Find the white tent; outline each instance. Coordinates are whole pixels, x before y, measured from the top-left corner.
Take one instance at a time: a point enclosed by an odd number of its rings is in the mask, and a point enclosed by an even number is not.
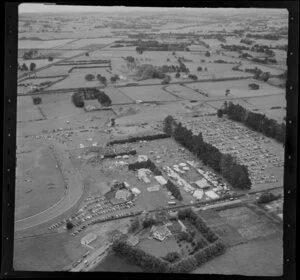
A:
[[[140,194],[142,192],[137,188],[135,187],[131,189],[131,191],[135,196],[136,194],[136,196]]]
[[[168,183],[167,182],[166,179],[162,176],[154,176],[154,177],[160,185],[164,185]]]
[[[211,191],[207,191],[206,190],[205,195],[212,199],[218,199],[219,198],[219,194],[218,196],[214,191],[209,190]]]

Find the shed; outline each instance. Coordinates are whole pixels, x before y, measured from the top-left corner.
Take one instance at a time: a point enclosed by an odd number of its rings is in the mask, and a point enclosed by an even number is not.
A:
[[[159,184],[163,186],[163,185],[167,184],[167,183],[166,179],[162,176],[154,176],[154,177],[157,181]]]

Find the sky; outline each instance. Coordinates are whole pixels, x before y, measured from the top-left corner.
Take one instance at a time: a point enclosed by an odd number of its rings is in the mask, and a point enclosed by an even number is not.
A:
[[[113,12],[136,11],[162,11],[162,7],[154,7],[150,8],[140,7],[135,7],[113,6],[73,6],[67,5],[39,4],[35,3],[29,4],[31,3],[26,3],[19,6],[19,13],[55,13],[78,12]],[[238,9],[232,8],[217,8],[219,9],[213,8],[184,8],[185,11],[193,10],[193,11],[197,10],[205,12],[212,11],[214,12],[219,11],[234,12]],[[267,13],[267,10],[272,10],[273,14],[275,12],[274,9],[264,9]],[[173,8],[173,10],[178,10],[183,8]],[[276,8],[276,12],[280,12],[280,10]],[[250,9],[248,9],[242,9],[246,11]]]

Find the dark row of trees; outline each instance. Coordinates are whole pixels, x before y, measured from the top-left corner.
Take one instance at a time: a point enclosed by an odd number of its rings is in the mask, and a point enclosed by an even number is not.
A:
[[[210,144],[205,142],[201,133],[197,135],[193,135],[192,131],[187,129],[186,127],[183,127],[181,123],[177,123],[172,116],[167,116],[164,121],[164,132],[169,135],[173,137],[176,141],[196,155],[204,164],[209,166],[216,172],[222,175],[234,188],[245,189],[251,189],[251,182],[248,171],[247,167],[237,162],[235,158],[230,155],[221,153],[219,149],[214,146]]]
[[[257,203],[262,204],[270,202],[275,200],[281,197],[281,195],[276,195],[271,192],[265,192],[263,193],[262,193],[257,201]]]
[[[168,180],[166,186],[167,190],[171,192],[172,194],[177,200],[182,201],[183,199],[181,193],[179,189],[172,181]]]
[[[229,104],[225,103],[225,107],[223,111],[230,119],[236,121],[241,122],[250,128],[265,135],[266,136],[274,139],[279,142],[284,144],[285,140],[285,133],[286,127],[284,123],[280,124],[276,121],[272,119],[267,118],[264,114],[257,113],[246,110],[245,108],[238,104],[234,104],[230,101]]]
[[[147,161],[137,162],[133,163],[128,165],[128,169],[131,170],[135,170],[133,171],[144,168],[147,169],[151,170],[155,176],[161,176],[162,174],[162,173],[159,169],[152,161],[148,159]]]
[[[159,139],[163,139],[171,137],[169,135],[164,133],[160,133],[160,134],[151,135],[147,135],[134,137],[126,138],[127,139],[114,140],[107,143],[107,146],[116,145],[114,144],[119,144],[132,143],[140,141],[150,141]]]
[[[31,71],[31,72],[35,70],[36,68],[36,64],[33,62],[31,62],[29,66],[29,68],[24,62],[21,66],[18,62],[18,70],[23,71]]]
[[[273,40],[278,40],[280,39],[279,35],[275,34],[253,34],[249,33],[245,36],[248,38],[262,39]]]

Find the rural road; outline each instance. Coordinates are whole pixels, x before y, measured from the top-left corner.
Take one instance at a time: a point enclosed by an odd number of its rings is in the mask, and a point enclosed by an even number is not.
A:
[[[72,163],[67,152],[62,147],[57,144],[55,148],[56,152],[55,152],[61,164],[61,167],[63,171],[63,176],[66,183],[67,180],[68,187],[67,192],[63,198],[55,204],[49,208],[41,212],[30,217],[15,221],[15,231],[19,231],[34,227],[47,222],[59,216],[74,206],[80,199],[84,191],[83,180],[79,171],[74,168]]]

